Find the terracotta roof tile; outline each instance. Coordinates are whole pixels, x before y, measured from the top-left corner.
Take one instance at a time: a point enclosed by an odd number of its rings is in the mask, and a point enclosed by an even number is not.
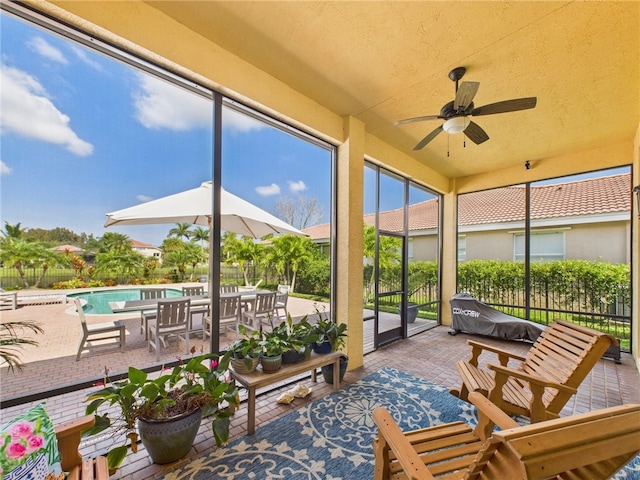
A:
[[[621,174],[560,184],[531,186],[531,219],[552,218],[626,212],[631,211],[630,174]],[[472,225],[502,223],[524,220],[525,197],[525,186],[513,186],[459,195],[459,224],[467,226]],[[412,205],[409,209],[410,231],[437,228],[438,212],[438,199],[434,199]],[[397,209],[380,213],[380,228],[389,231],[401,231],[403,210]],[[303,229],[312,239],[329,238],[329,223]],[[372,225],[374,221],[373,214],[367,214],[363,219],[366,224]]]

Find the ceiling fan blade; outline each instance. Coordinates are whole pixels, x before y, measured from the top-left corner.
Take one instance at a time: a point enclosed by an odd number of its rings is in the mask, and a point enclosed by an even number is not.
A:
[[[443,130],[442,126],[439,126],[431,132],[425,137],[415,146],[413,150],[420,150],[436,137],[439,133],[440,134]]]
[[[476,144],[480,144],[484,142],[490,138],[487,134],[479,125],[472,121],[471,120],[469,124],[463,133],[472,141]]]
[[[494,114],[530,109],[535,107],[537,102],[537,97],[528,97],[526,98],[514,99],[493,103],[473,109],[470,114],[474,116]]]
[[[432,120],[440,118],[438,115],[426,115],[428,116],[424,116],[409,118],[397,121],[393,124],[396,126],[411,123],[429,120]]]
[[[457,111],[465,110],[471,103],[477,92],[479,87],[479,82],[475,82],[463,81],[460,85],[456,93],[454,104],[454,109]]]

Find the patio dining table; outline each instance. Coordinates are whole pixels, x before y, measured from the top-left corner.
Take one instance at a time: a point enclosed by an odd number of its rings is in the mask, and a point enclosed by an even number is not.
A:
[[[146,311],[156,309],[159,299],[143,299],[141,300],[113,301],[108,303],[113,313],[125,313],[137,311]],[[220,298],[231,296],[239,294],[242,302],[249,302],[255,299],[257,293],[261,293],[270,292],[267,290],[252,290],[248,291],[242,291],[235,293],[221,293]],[[191,298],[191,306],[203,306],[211,302],[211,298],[206,295],[195,295],[197,296],[179,297],[171,297],[170,300],[177,300],[183,298]]]

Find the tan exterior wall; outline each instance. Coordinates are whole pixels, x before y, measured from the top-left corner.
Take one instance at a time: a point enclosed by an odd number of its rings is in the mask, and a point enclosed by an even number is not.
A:
[[[628,264],[630,260],[630,240],[628,226],[628,222],[617,222],[612,224],[600,225],[577,225],[566,231],[566,259],[575,259],[598,260],[614,264]]]
[[[433,234],[429,235],[411,237],[412,249],[412,256],[410,256],[409,261],[438,261],[438,238],[437,234]]]

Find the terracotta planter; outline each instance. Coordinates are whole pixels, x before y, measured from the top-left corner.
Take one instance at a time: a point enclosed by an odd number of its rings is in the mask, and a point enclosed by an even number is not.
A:
[[[142,443],[145,447],[153,462],[157,464],[164,464],[173,462],[185,456],[191,449],[202,420],[201,409],[196,410],[170,419],[160,420],[138,418],[138,429]]]

